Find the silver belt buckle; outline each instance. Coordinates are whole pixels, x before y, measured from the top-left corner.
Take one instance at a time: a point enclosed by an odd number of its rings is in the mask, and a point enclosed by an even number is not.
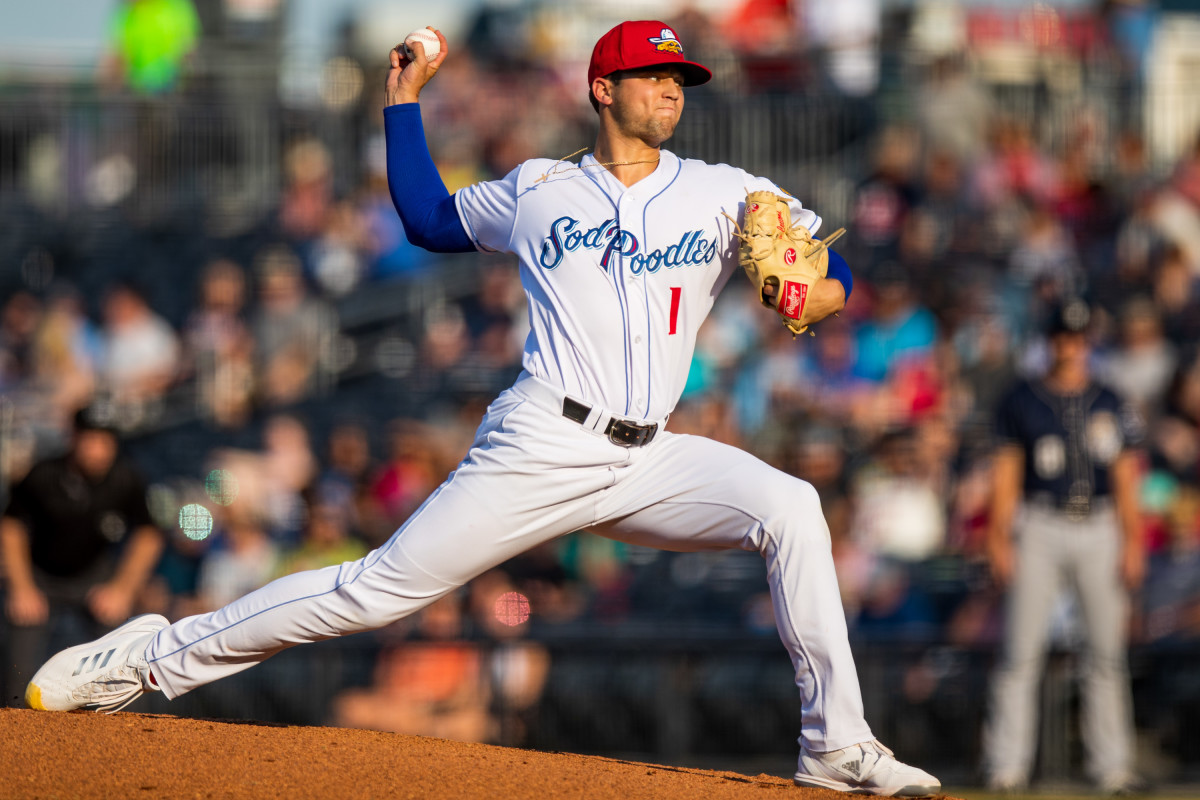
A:
[[[612,417],[605,432],[612,443],[626,448],[639,447],[649,443],[654,438],[658,428],[657,422],[647,425],[641,425]]]
[[[1065,513],[1068,518],[1073,521],[1080,521],[1090,516],[1091,506],[1090,498],[1083,496],[1069,498],[1064,508]]]

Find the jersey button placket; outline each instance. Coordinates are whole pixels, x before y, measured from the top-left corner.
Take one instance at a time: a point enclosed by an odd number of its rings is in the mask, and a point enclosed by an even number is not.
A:
[[[634,368],[631,376],[633,393],[630,412],[636,416],[640,416],[646,413],[646,394],[649,390],[648,377],[651,356],[647,344],[649,336],[650,319],[646,294],[645,273],[636,276],[626,273],[633,279],[628,282],[631,310],[630,318],[631,352],[631,361]],[[646,246],[643,240],[642,249]]]
[[[625,395],[627,405],[632,402],[630,396],[634,379],[629,372],[634,370],[634,356],[632,343],[632,302],[629,295],[630,282],[626,281],[628,265],[624,253],[623,244],[617,243],[622,245],[616,249],[616,269],[613,277],[623,290],[625,306],[625,328],[623,335],[626,351],[625,356],[627,365]],[[623,220],[634,218],[631,211],[632,199],[628,192],[622,192],[616,204],[616,226],[618,231],[624,230]],[[626,414],[631,410],[626,407]]]
[[[640,386],[642,376],[648,367],[648,355],[639,349],[646,340],[646,328],[649,321],[644,318],[645,310],[644,285],[628,271],[628,265],[622,254],[622,281],[627,293],[629,316],[627,322],[626,341],[630,343],[631,389],[629,414],[638,415],[644,412],[645,405],[645,388]],[[641,216],[636,195],[626,190],[622,195],[618,203],[619,220],[636,220]]]

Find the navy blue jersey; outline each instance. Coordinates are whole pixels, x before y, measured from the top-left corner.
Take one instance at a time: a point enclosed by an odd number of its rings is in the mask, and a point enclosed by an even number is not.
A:
[[[999,445],[1015,445],[1022,448],[1024,455],[1024,491],[1027,498],[1049,502],[1061,507],[1107,497],[1111,494],[1110,468],[1116,457],[1124,450],[1139,443],[1142,430],[1136,415],[1110,390],[1094,384],[1079,394],[1065,395],[1055,394],[1042,380],[1021,382],[1004,398],[997,412],[996,432]]]
[[[27,529],[32,563],[50,575],[60,577],[73,577],[86,571],[137,528],[154,524],[147,505],[145,483],[129,461],[119,458],[101,479],[89,479],[74,464],[69,456],[62,456],[36,464],[24,479],[13,487],[9,505],[3,515],[19,520]]]

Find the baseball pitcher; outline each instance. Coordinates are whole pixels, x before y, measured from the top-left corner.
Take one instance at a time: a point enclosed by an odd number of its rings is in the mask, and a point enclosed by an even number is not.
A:
[[[685,88],[709,81],[710,70],[686,58],[683,44],[669,26],[655,20],[620,23],[596,43],[589,65],[588,91],[600,123],[595,148],[578,163],[532,158],[503,177],[449,195],[429,156],[417,97],[449,56],[446,39],[413,36],[391,52],[384,111],[390,191],[411,242],[436,252],[503,252],[517,255],[531,318],[521,377],[489,406],[467,457],[388,542],[359,561],[283,578],[217,611],[170,624],[157,615],[136,619],[101,640],[65,651],[47,663],[27,688],[28,705],[42,709],[118,708],[148,690],[172,697],[249,667],[292,645],[383,627],[430,604],[508,558],[579,528],[621,541],[681,552],[741,548],[764,557],[778,630],[793,663],[803,714],[796,784],[889,796],[927,796],[940,790],[937,778],[900,762],[874,737],[866,721],[834,570],[829,534],[815,489],[734,447],[668,430],[667,419],[682,393],[700,327],[725,284],[742,267],[762,299],[794,334],[842,308],[852,287],[846,263],[814,237],[822,220],[776,184],[731,166],[681,159],[661,146],[672,136],[684,108]]]

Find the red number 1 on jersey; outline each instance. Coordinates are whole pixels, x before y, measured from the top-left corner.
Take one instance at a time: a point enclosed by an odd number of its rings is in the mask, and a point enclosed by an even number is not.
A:
[[[669,335],[674,335],[677,331],[677,325],[678,315],[681,297],[681,287],[670,287],[671,297],[670,322],[669,325]]]

